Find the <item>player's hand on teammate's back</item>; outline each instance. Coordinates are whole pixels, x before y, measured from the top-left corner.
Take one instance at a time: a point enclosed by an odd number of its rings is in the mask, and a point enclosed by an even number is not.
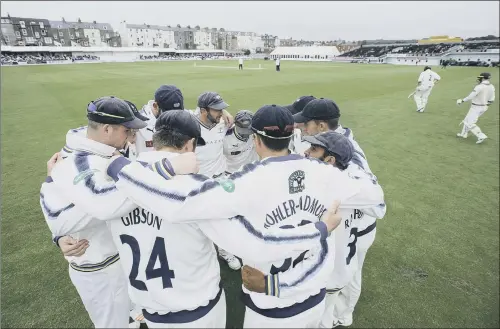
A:
[[[222,118],[224,121],[227,127],[231,127],[232,126],[234,122],[234,118],[228,111],[224,110],[223,111]]]
[[[265,275],[260,271],[252,267],[245,265],[241,270],[242,278],[242,282],[245,287],[246,288],[251,291],[259,293],[265,293]]]
[[[89,243],[88,240],[82,239],[84,240],[78,240],[80,241],[74,239],[70,236],[62,236],[58,241],[59,246],[64,255],[64,256],[69,257],[69,256],[78,257],[82,256],[85,252],[88,247],[89,247]]]
[[[53,169],[58,162],[62,161],[62,158],[59,152],[57,152],[48,160],[47,165],[47,176],[50,176]]]
[[[342,218],[340,214],[338,213],[338,209],[340,205],[340,201],[336,200],[333,203],[323,215],[321,219],[327,226],[328,232],[330,232],[334,230],[340,223]]]
[[[196,156],[194,152],[189,152],[178,155],[169,161],[176,175],[198,173],[199,168]]]

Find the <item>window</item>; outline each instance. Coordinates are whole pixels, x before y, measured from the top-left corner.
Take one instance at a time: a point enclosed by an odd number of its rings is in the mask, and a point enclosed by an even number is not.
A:
[[[54,34],[53,37],[54,39],[58,39],[58,35],[56,34]]]
[[[9,37],[6,35],[4,37],[6,43],[9,43],[10,41]]]
[[[7,33],[7,29],[5,28],[1,28],[2,33],[5,34]]]
[[[49,37],[45,37],[44,40],[46,44],[52,44],[52,39]]]
[[[137,43],[141,42],[140,41],[138,37],[137,39]]]
[[[27,36],[27,32],[26,29],[22,29],[21,31],[23,36]]]
[[[36,40],[32,37],[26,37],[25,39],[27,43],[34,43],[35,41]]]
[[[59,31],[59,36],[62,37],[64,36],[64,33],[61,31]]]
[[[111,37],[109,35],[109,33],[106,33],[105,37],[107,38]]]
[[[72,34],[70,34],[70,39],[73,40],[74,40],[74,35]]]
[[[58,25],[58,29],[61,29],[63,27],[60,25]]]
[[[35,33],[35,36],[37,39],[40,38],[40,34],[37,30]]]
[[[45,36],[46,34],[47,36],[47,31],[45,30],[41,30],[41,34]]]
[[[39,25],[41,29],[44,29],[44,23],[43,22],[39,22]]]
[[[61,40],[62,41],[60,42],[63,46],[65,44],[65,40]]]
[[[94,37],[94,32],[92,32],[92,37]]]
[[[22,29],[23,28],[24,30],[25,26],[25,22],[23,21],[19,21],[19,23]]]
[[[104,26],[103,29],[106,30],[107,30],[107,26]]]
[[[116,41],[115,43],[114,41],[113,46],[116,47],[117,45]]]

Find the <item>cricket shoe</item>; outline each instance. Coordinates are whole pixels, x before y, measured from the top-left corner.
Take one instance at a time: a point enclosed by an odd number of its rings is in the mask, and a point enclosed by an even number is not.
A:
[[[241,263],[238,258],[224,250],[220,248],[219,249],[219,256],[226,261],[229,267],[234,270],[239,270],[241,267]]]
[[[479,138],[478,139],[476,143],[476,144],[480,144],[485,140],[487,139],[486,135],[485,137]]]
[[[467,138],[467,135],[465,135],[461,133],[457,133],[456,137],[457,136],[458,137],[465,138],[463,139]]]

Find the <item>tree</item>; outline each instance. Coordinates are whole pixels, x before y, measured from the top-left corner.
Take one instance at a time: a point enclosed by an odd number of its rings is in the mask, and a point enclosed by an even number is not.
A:
[[[198,25],[196,25],[195,28],[196,30],[200,30],[200,26]]]
[[[244,49],[244,54],[245,56],[249,56],[251,53],[252,52],[248,49],[246,49],[245,51]]]
[[[177,28],[181,28],[181,25],[179,24],[177,24]]]
[[[221,32],[225,32],[225,29],[224,28],[220,28],[219,31]]]
[[[189,25],[186,26],[188,27],[186,28],[191,29],[191,26]]]

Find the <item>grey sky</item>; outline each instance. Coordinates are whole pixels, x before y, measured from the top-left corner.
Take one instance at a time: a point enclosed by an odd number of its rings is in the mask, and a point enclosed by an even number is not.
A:
[[[100,2],[18,1],[1,1],[1,15],[21,16],[59,20],[63,17],[68,21],[74,20],[108,22],[116,29],[121,21],[125,20],[129,23],[143,24],[195,26],[224,28],[230,30],[252,31],[277,35],[281,38],[288,37],[311,40],[329,40],[341,38],[348,40],[377,39],[398,39],[421,38],[433,35],[445,35],[465,37],[489,35],[499,35],[499,1],[427,2],[418,1],[410,2],[405,1],[335,2],[290,1],[274,2],[265,1],[257,2],[222,2],[216,1],[190,2],[160,2],[132,1]]]

